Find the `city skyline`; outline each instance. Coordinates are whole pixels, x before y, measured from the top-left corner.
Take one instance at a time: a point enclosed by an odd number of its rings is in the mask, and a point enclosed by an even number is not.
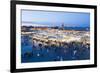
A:
[[[90,14],[89,13],[85,13],[73,12],[61,12],[47,11],[38,11],[26,10],[22,10],[22,18],[21,23],[22,21],[22,26],[46,26],[50,27],[55,26],[61,26],[63,23],[65,27],[90,27]]]

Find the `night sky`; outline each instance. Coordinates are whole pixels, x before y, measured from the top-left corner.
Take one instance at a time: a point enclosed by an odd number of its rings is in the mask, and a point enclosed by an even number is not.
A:
[[[79,12],[81,13],[77,12],[62,12],[58,11],[60,12],[56,11],[58,12],[50,11],[36,11],[32,10],[34,11],[30,10],[22,10],[22,14],[21,12],[22,16],[22,21],[21,19],[22,23],[22,27],[23,25],[26,26],[47,26],[51,27],[52,26],[62,26],[60,25],[64,24],[64,26],[71,27],[89,27],[90,25],[90,13],[85,13]]]

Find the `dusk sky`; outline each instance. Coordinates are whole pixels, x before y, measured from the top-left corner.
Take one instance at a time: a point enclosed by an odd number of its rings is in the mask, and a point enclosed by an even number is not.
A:
[[[60,12],[46,11],[36,11],[32,10],[34,11],[30,10],[31,11],[27,10],[22,10],[22,27],[23,25],[26,26],[62,26],[60,25],[64,24],[64,26],[71,27],[89,27],[90,25],[90,13],[86,13],[72,12]]]

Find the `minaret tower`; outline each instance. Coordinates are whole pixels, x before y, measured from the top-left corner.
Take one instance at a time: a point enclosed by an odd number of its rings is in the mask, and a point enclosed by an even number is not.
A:
[[[61,27],[62,30],[64,30],[64,24],[62,24]]]

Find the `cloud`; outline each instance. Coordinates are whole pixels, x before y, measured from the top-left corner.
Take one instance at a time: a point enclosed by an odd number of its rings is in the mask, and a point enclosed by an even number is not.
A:
[[[22,26],[42,26],[40,27],[49,26],[44,24],[39,24],[27,23],[22,23]]]

